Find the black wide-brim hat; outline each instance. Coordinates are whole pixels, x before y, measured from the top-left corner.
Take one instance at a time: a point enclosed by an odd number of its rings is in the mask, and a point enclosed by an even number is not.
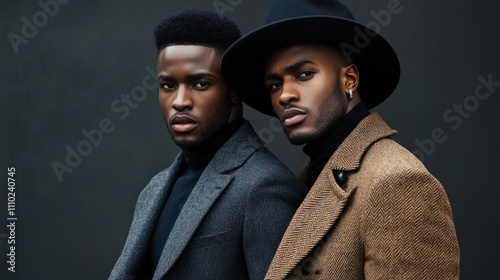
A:
[[[292,44],[301,43],[316,43],[329,45],[341,50],[351,63],[356,65],[360,74],[360,81],[358,85],[358,91],[369,110],[385,100],[395,89],[399,81],[400,73],[400,66],[398,58],[393,49],[387,41],[375,31],[355,21],[354,17],[347,7],[338,1],[328,0],[274,0],[271,4],[265,25],[244,36],[234,43],[224,54],[221,63],[222,71],[228,85],[247,105],[267,115],[275,116],[271,103],[270,93],[264,85],[265,63],[269,56],[276,51]]]

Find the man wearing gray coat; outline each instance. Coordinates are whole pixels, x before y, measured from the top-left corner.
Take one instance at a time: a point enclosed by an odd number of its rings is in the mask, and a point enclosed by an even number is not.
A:
[[[305,189],[291,171],[267,150],[248,122],[243,118],[241,101],[226,87],[220,68],[221,54],[240,36],[237,26],[228,19],[208,10],[187,10],[162,20],[154,30],[158,54],[159,101],[167,127],[174,142],[182,149],[170,167],[153,177],[138,198],[132,223],[124,248],[108,279],[197,279],[263,279],[277,247],[293,215],[306,193]]]

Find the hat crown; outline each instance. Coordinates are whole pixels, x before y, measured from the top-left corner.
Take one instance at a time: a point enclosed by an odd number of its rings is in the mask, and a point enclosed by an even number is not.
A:
[[[270,5],[269,11],[267,17],[266,24],[270,24],[282,20],[307,16],[326,16],[342,18],[351,20],[355,20],[353,15],[345,5],[339,1],[335,0],[273,0]]]
[[[339,47],[341,51],[355,63],[362,78],[358,84],[359,94],[369,110],[385,100],[394,90],[399,82],[400,72],[399,61],[396,54],[388,42],[379,34],[355,20],[353,15],[345,5],[337,0],[271,0],[265,25],[247,34],[233,44],[225,53],[221,62],[222,71],[230,88],[249,106],[270,116],[276,116],[269,96],[269,92],[264,85],[263,80],[265,69],[266,59],[273,53],[293,44],[313,43]],[[359,40],[362,34],[368,39]]]

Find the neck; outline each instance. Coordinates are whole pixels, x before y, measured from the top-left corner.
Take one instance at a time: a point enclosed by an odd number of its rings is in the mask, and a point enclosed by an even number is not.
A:
[[[355,106],[333,126],[329,129],[316,141],[306,144],[303,149],[304,153],[309,156],[311,163],[305,179],[307,185],[311,186],[329,159],[340,145],[362,119],[371,113],[367,109],[365,103],[361,102]]]
[[[240,116],[228,123],[221,129],[208,139],[202,144],[198,146],[187,149],[183,149],[182,153],[184,156],[185,162],[188,168],[196,170],[204,168],[208,165],[209,162],[222,145],[241,127],[245,120],[244,118]]]

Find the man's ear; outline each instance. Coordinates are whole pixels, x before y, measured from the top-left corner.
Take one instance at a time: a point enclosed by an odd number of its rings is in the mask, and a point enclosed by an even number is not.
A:
[[[237,104],[241,102],[238,96],[233,92],[231,92],[231,103],[233,104]]]
[[[341,72],[342,74],[341,80],[344,92],[350,91],[348,90],[356,91],[359,83],[359,72],[356,65],[354,64],[350,64],[350,65],[343,67]]]

